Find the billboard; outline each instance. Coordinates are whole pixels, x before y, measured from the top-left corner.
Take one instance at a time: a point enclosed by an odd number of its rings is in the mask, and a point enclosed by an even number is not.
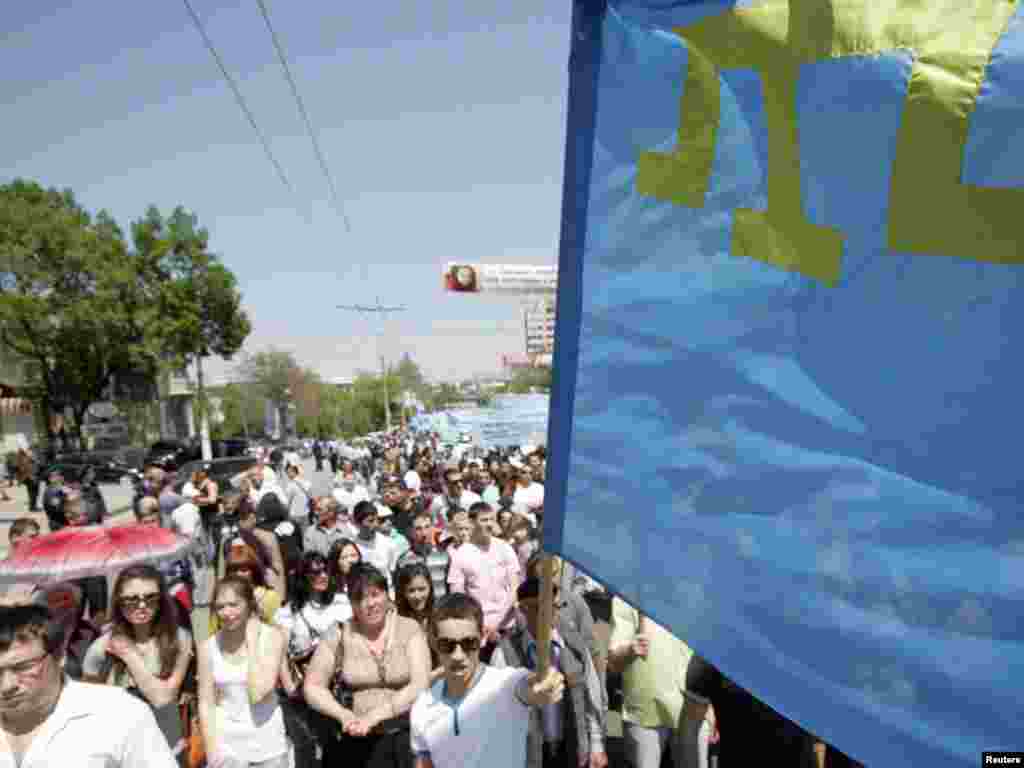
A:
[[[445,290],[454,293],[480,293],[519,296],[527,295],[554,296],[557,284],[557,270],[556,266],[534,265],[510,265],[448,262],[445,267],[443,281]]]

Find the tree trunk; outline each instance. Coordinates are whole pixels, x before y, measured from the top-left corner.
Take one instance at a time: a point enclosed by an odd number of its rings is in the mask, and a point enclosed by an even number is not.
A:
[[[70,433],[75,441],[77,450],[85,450],[83,430],[85,415],[92,403],[88,402],[83,404],[77,404],[72,406],[74,415],[74,422],[73,427]]]
[[[287,404],[278,404],[278,413],[280,434],[279,439],[284,440],[288,434],[288,411]]]
[[[209,413],[208,404],[205,391],[202,364],[202,354],[197,354],[195,359],[196,363],[197,389],[196,403],[199,407],[199,426],[202,461],[207,462],[212,459],[212,448],[210,438]]]

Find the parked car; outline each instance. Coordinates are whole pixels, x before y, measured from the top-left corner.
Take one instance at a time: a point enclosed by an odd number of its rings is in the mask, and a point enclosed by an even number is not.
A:
[[[192,453],[192,448],[186,441],[170,440],[161,440],[152,445],[144,458],[144,466],[155,466],[169,471],[173,471],[193,458]]]
[[[186,440],[165,440],[155,443],[143,459],[144,466],[157,466],[169,471],[175,471],[186,463],[201,460],[202,456],[201,444],[198,438]],[[249,452],[248,441],[243,438],[211,439],[212,458],[216,459],[247,456]]]
[[[243,437],[234,437],[210,441],[214,458],[239,457],[249,456],[249,440]]]
[[[62,451],[57,453],[54,458],[55,461],[65,461],[77,463],[85,463],[103,466],[110,464],[115,464],[138,469],[142,468],[142,452],[138,449],[125,445],[120,441],[107,438],[98,438],[92,449],[76,451]]]
[[[78,483],[87,478],[91,471],[94,483],[110,483],[133,482],[136,477],[141,477],[141,472],[135,467],[112,461],[103,461],[91,458],[86,454],[69,454],[59,456],[55,462],[40,465],[39,480],[45,482],[51,473],[56,470],[62,473],[67,483]]]

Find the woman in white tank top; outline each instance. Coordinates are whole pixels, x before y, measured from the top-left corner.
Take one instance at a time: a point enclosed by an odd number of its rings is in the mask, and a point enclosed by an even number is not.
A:
[[[281,630],[259,621],[251,583],[239,577],[229,576],[218,583],[214,593],[213,606],[223,628],[199,647],[198,659],[200,719],[210,768],[286,768],[289,764],[289,747],[282,713],[276,693],[276,684],[285,649],[285,639]]]

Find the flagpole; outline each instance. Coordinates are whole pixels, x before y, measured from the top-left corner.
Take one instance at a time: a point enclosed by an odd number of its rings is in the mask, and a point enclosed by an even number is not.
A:
[[[637,634],[646,635],[647,631],[649,627],[648,623],[649,619],[644,613],[638,611],[638,623]]]
[[[547,673],[550,662],[550,655],[553,615],[554,611],[554,560],[552,555],[547,555],[541,559],[540,565],[541,585],[538,624],[537,650],[538,654],[536,671],[539,679],[543,679]]]

